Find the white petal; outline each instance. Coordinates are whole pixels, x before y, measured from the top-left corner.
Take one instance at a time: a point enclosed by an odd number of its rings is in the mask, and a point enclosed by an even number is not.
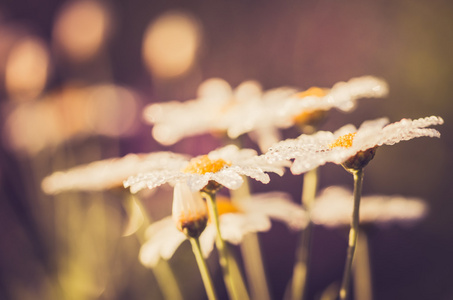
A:
[[[121,158],[107,159],[93,162],[88,164],[75,167],[65,171],[56,172],[45,178],[42,183],[43,190],[47,193],[56,194],[68,190],[75,190],[98,191],[121,186],[124,180],[133,175],[140,173],[169,168],[175,165],[178,167],[187,159],[185,155],[180,155],[169,152],[157,152],[146,154],[129,154]]]
[[[234,166],[229,169],[236,171],[235,172],[238,174],[242,174],[252,178],[256,180],[266,184],[270,182],[270,178],[268,174],[264,173],[264,172],[261,168],[255,167],[241,166],[243,167]]]
[[[213,174],[214,173],[208,173],[204,174],[187,174],[186,179],[187,177],[187,183],[191,190],[194,191],[200,191],[203,187],[207,185],[210,179],[211,181]]]
[[[296,230],[305,228],[308,222],[308,218],[305,212],[300,205],[295,204],[292,200],[289,194],[281,192],[270,192],[272,193],[254,194],[248,201],[244,200],[239,203],[240,207],[246,211],[254,211],[252,212],[263,214],[273,219],[284,222],[292,229]]]
[[[245,81],[236,87],[234,92],[236,100],[239,101],[250,101],[252,97],[253,98],[256,97],[261,96],[262,92],[262,88],[259,82],[258,82],[254,80],[248,80],[250,81]]]
[[[220,228],[222,236],[225,240],[231,243],[235,244],[239,244],[247,233],[256,232],[261,232],[268,231],[271,227],[271,223],[268,217],[264,216],[266,215],[251,213],[244,214],[238,213],[229,213],[220,216]]]
[[[432,125],[439,125],[444,123],[441,117],[432,117],[422,118],[413,121],[409,119],[403,119],[400,121],[389,125],[384,128],[380,139],[378,144],[383,144],[392,145],[400,141],[409,140],[413,138],[421,137],[425,136],[430,137],[440,137],[440,134],[437,130],[425,127]]]
[[[176,229],[175,236],[170,238],[169,238],[167,242],[163,244],[161,249],[160,252],[162,258],[167,260],[171,258],[175,252],[183,242],[187,239],[185,235],[181,232],[177,230]]]
[[[271,146],[281,140],[281,136],[280,131],[276,128],[272,126],[263,127],[265,126],[257,128],[255,131],[250,132],[249,135],[254,142],[257,143],[260,149],[261,153],[265,153]]]
[[[240,187],[243,183],[243,179],[238,173],[236,168],[230,167],[222,170],[216,173],[212,173],[212,180],[213,180],[226,187],[230,189],[236,189]]]
[[[232,95],[232,90],[230,84],[224,80],[219,78],[211,78],[204,81],[198,88],[197,95],[204,101],[210,101],[215,102],[219,104],[228,100]]]
[[[167,259],[171,258],[174,253],[179,246],[186,238],[184,234],[177,230],[170,216],[150,225],[146,231],[147,239],[148,239],[141,248],[139,256],[140,260],[145,266],[152,267],[156,265],[160,258]]]
[[[391,222],[397,222],[403,224],[416,221],[426,215],[427,210],[427,206],[421,199],[395,196],[372,195],[374,196],[362,196],[360,208],[360,223],[370,223],[387,224]],[[351,191],[341,187],[331,187],[321,192],[316,201],[312,213],[312,219],[314,223],[321,224],[328,227],[343,226],[347,226],[350,222],[352,212],[353,198]]]
[[[212,224],[208,224],[208,225],[205,229],[201,235],[199,239],[200,240],[200,244],[202,251],[204,257],[207,258],[212,251],[214,246],[216,235],[216,230],[214,225]]]
[[[193,192],[185,181],[181,181],[175,184],[174,191],[172,210],[172,216],[174,221],[178,226],[183,225],[179,222],[185,222],[190,220],[183,219],[183,217],[187,217],[191,218],[196,217],[202,218],[205,217],[207,218],[207,209],[205,203],[197,189],[197,191]]]
[[[179,171],[157,171],[155,172],[151,172],[129,177],[129,178],[123,182],[125,188],[130,187],[131,193],[136,193],[142,189],[147,188],[152,189],[168,182],[170,183],[174,183],[180,180],[186,176]]]
[[[229,145],[225,146],[210,152],[208,154],[209,159],[214,160],[223,159],[223,160],[231,162],[232,159],[236,159],[240,152],[241,152],[239,148],[237,146],[233,145]]]

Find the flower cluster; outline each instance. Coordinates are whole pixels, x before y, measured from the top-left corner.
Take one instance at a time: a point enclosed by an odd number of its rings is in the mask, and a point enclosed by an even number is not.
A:
[[[171,145],[185,137],[207,133],[219,133],[233,140],[246,133],[257,142],[262,154],[253,149],[242,149],[235,145],[229,144],[196,157],[168,152],[154,152],[147,154],[129,154],[121,158],[100,161],[52,174],[43,180],[42,187],[46,193],[54,194],[69,190],[102,190],[122,185],[134,194],[144,189],[154,190],[167,183],[174,188],[172,214],[148,226],[139,256],[144,266],[155,267],[161,259],[170,259],[178,248],[186,239],[190,240],[209,298],[216,294],[204,260],[216,245],[227,291],[232,299],[248,299],[247,291],[240,287],[241,273],[230,265],[231,256],[224,241],[239,246],[247,236],[271,230],[272,220],[282,221],[291,229],[308,234],[312,224],[330,227],[351,224],[344,275],[339,294],[342,300],[347,299],[352,265],[360,223],[413,222],[422,218],[427,212],[427,205],[421,199],[398,196],[362,196],[363,169],[375,156],[377,148],[420,137],[440,137],[439,131],[429,127],[443,124],[443,119],[435,116],[417,119],[403,119],[392,124],[387,118],[365,121],[357,128],[350,123],[334,131],[316,131],[316,125],[327,117],[327,111],[334,108],[346,112],[355,108],[358,99],[386,97],[388,90],[386,82],[373,76],[364,76],[335,84],[331,89],[315,87],[304,90],[286,87],[264,91],[257,81],[245,81],[234,89],[223,79],[210,79],[200,84],[196,99],[182,102],[153,103],[144,109],[145,120],[153,126],[152,133],[154,138],[164,145]],[[301,204],[296,204],[287,193],[280,192],[257,194],[249,190],[248,177],[266,185],[271,181],[270,172],[283,176],[286,167],[295,175],[309,172],[329,162],[340,165],[354,175],[354,192],[334,186],[324,190],[316,197],[317,178],[305,178]],[[292,299],[300,298],[305,282],[296,276],[305,277],[307,262],[303,260],[308,249],[306,237],[300,239],[292,282]],[[298,127],[304,133],[296,138],[281,140],[279,130],[292,126]],[[257,259],[260,246],[256,245],[244,253],[244,261]],[[232,199],[225,200],[218,192],[222,188],[228,189]],[[265,286],[266,279],[262,279],[258,284],[251,275],[251,286]],[[246,272],[263,277],[257,269]]]
[[[247,199],[238,203],[233,203],[227,198],[220,197],[217,199],[219,210],[221,231],[224,239],[229,242],[236,245],[240,243],[246,234],[253,232],[265,232],[271,230],[271,219],[280,221],[284,223],[293,230],[300,230],[305,228],[308,220],[305,212],[301,207],[293,203],[289,195],[281,192],[273,192],[269,193],[256,194]],[[171,217],[166,217],[159,221],[155,222],[148,227],[146,231],[147,241],[142,247],[140,253],[140,261],[145,265],[151,267],[155,266],[158,262],[160,258],[167,259],[171,258],[181,243],[185,241],[186,237],[183,233],[179,232]],[[216,233],[212,222],[209,222],[206,228],[200,236],[201,247],[204,256],[207,257],[213,249]],[[195,211],[190,209],[184,211]],[[202,207],[199,211],[203,211]]]
[[[284,87],[263,91],[260,85],[255,81],[245,81],[233,90],[228,83],[220,79],[210,79],[201,84],[196,99],[183,102],[172,101],[165,103],[152,104],[146,107],[144,111],[145,120],[153,126],[153,136],[156,140],[165,145],[171,145],[185,137],[211,132],[225,132],[230,138],[234,139],[243,134],[250,133],[256,140],[263,151],[279,139],[278,128],[287,128],[297,123],[306,123],[315,112],[324,111],[335,108],[345,111],[353,110],[359,98],[383,97],[387,95],[388,90],[386,82],[373,76],[366,76],[352,79],[347,82],[339,82],[330,89],[313,88],[303,91],[294,88]]]

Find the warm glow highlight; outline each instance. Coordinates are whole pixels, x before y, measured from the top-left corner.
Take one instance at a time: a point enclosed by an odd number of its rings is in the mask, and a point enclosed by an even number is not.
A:
[[[54,30],[54,37],[58,45],[70,59],[77,61],[83,61],[89,59],[99,51],[107,36],[110,25],[110,17],[106,8],[100,2],[88,0],[84,0],[70,3],[63,8],[56,20]]]
[[[4,132],[5,143],[10,147],[18,151],[33,154],[47,147],[51,147],[76,137],[81,138],[92,135],[120,136],[131,133],[137,120],[138,110],[138,101],[133,92],[123,87],[111,85],[99,85],[86,87],[67,86],[60,92],[48,95],[36,102],[25,103],[14,108],[7,117]]]
[[[190,70],[194,63],[197,54],[201,39],[201,33],[200,26],[196,19],[186,13],[176,12],[168,12],[160,17],[149,25],[145,33],[142,50],[142,54],[147,67],[154,76],[165,78],[177,77]]]
[[[117,136],[127,134],[135,126],[138,121],[136,118],[139,110],[137,97],[133,91],[123,87],[112,85],[102,85],[94,87],[89,90],[87,101],[91,102],[90,109],[86,111],[88,126],[91,126],[93,131],[107,136]]]
[[[40,39],[33,37],[26,37],[14,45],[10,52],[6,63],[5,74],[5,85],[9,95],[12,99],[23,100],[30,100],[36,98],[43,90],[46,83],[49,69],[49,55],[47,47]]]

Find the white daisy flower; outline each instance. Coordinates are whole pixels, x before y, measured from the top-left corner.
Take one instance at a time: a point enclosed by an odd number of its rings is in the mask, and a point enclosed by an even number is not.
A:
[[[325,89],[314,87],[302,92],[292,88],[280,88],[267,91],[259,98],[259,102],[255,101],[253,108],[247,109],[237,108],[238,113],[234,121],[229,123],[228,132],[230,137],[234,138],[244,133],[254,131],[258,131],[262,128],[287,128],[298,123],[306,124],[313,120],[314,116],[318,119],[320,111],[325,111],[335,108],[345,111],[348,111],[354,108],[358,99],[363,98],[370,98],[385,97],[388,93],[388,87],[386,82],[381,79],[371,76],[366,76],[351,79],[347,82],[341,82],[337,83],[330,89]]]
[[[365,76],[350,79],[348,82],[337,82],[331,89],[311,88],[306,91],[299,93],[288,99],[283,103],[281,109],[276,113],[281,117],[280,122],[283,127],[285,123],[292,125],[294,121],[308,113],[319,110],[326,111],[335,108],[345,111],[349,111],[355,108],[358,99],[365,98],[378,98],[387,96],[388,92],[388,85],[384,80],[371,76]]]
[[[314,87],[302,92],[294,88],[284,87],[269,90],[261,93],[257,92],[255,97],[251,97],[246,101],[238,102],[226,111],[222,118],[227,135],[233,139],[247,132],[264,153],[272,144],[280,141],[280,134],[279,129],[287,128],[298,124],[305,125],[317,122],[324,117],[326,111],[335,108],[345,111],[355,108],[357,100],[361,98],[384,97],[388,94],[388,87],[385,81],[371,76],[364,76],[335,84],[331,89],[325,89]]]
[[[253,232],[265,232],[270,230],[271,226],[271,219],[281,221],[287,224],[292,230],[299,230],[305,228],[308,219],[304,210],[298,205],[292,202],[288,194],[277,192],[254,195],[244,201],[234,204],[219,195],[216,200],[220,218],[220,229],[224,240],[236,245],[240,243],[246,234]],[[165,259],[170,259],[179,246],[187,237],[176,228],[172,217],[167,217],[154,223],[147,228],[146,232],[147,240],[143,245],[140,251],[140,260],[145,266],[152,267],[156,265],[160,258]],[[216,230],[213,223],[209,223],[199,238],[204,257],[208,257],[213,249],[216,235]]]
[[[265,156],[269,161],[273,161],[294,159],[291,169],[293,174],[300,174],[330,162],[338,164],[343,164],[346,168],[355,169],[362,168],[373,158],[376,147],[383,145],[392,145],[398,142],[424,136],[431,137],[440,137],[440,133],[434,129],[425,127],[433,125],[438,125],[443,124],[443,118],[432,116],[415,120],[405,119],[388,125],[388,119],[384,118],[364,122],[358,129],[351,124],[344,126],[335,132],[320,131],[312,135],[302,135],[295,139],[289,139],[280,142],[271,147]]]
[[[418,198],[412,198],[395,195],[391,196],[377,195],[362,196],[360,207],[360,223],[366,223],[383,224],[396,223],[409,224],[422,218],[427,214],[428,208],[425,202]],[[333,186],[322,191],[315,202],[311,215],[312,221],[317,224],[329,227],[348,226],[350,222],[353,206],[353,197],[352,192],[343,187]]]
[[[297,89],[286,87],[282,87],[262,92],[262,89],[257,90],[254,97],[250,97],[241,101],[237,101],[231,104],[221,117],[222,123],[222,127],[230,139],[236,139],[241,135],[247,133],[258,145],[263,153],[270,145],[282,139],[277,125],[275,121],[277,111],[280,109],[283,102],[297,93]]]
[[[192,191],[200,191],[210,182],[232,189],[237,189],[243,184],[242,174],[267,184],[271,180],[267,172],[273,172],[283,176],[284,168],[284,164],[280,163],[270,163],[262,156],[257,156],[256,150],[250,149],[240,149],[233,145],[229,145],[202,156],[196,157],[190,160],[176,161],[164,169],[141,173],[135,176],[130,177],[124,181],[124,187],[130,187],[131,192],[135,193],[144,188],[152,189],[165,183],[169,183],[173,185],[179,181],[186,181]]]
[[[124,180],[131,176],[140,172],[145,172],[153,170],[163,170],[174,165],[179,165],[187,161],[188,157],[184,155],[167,152],[158,152],[147,154],[129,154],[121,158],[107,159],[75,167],[69,170],[56,172],[44,178],[41,185],[44,192],[48,194],[56,194],[70,190],[99,191],[116,187],[121,187]]]
[[[171,145],[186,137],[202,134],[210,132],[225,131],[225,125],[222,117],[229,108],[236,102],[244,102],[245,99],[253,98],[260,94],[261,89],[258,83],[254,81],[246,81],[233,90],[227,82],[221,79],[215,78],[211,78],[202,83],[198,89],[198,95],[197,99],[183,102],[173,101],[165,103],[158,103],[149,105],[145,107],[144,114],[145,121],[154,125],[152,132],[154,138],[163,145]]]

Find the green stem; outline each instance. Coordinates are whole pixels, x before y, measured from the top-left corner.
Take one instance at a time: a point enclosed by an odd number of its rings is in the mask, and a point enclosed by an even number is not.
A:
[[[225,284],[230,298],[234,300],[248,300],[249,298],[240,270],[233,256],[230,254],[226,244],[221,235],[218,211],[214,193],[202,192],[202,194],[206,200],[210,217],[216,228],[216,246],[218,250],[220,263],[222,270]]]
[[[240,247],[243,259],[246,276],[249,286],[252,299],[269,300],[271,299],[265,269],[263,262],[262,253],[258,233],[252,232],[243,237]],[[250,190],[248,178],[249,177],[243,176],[244,182],[240,188],[235,190],[231,190],[230,193],[233,203],[239,203],[249,201],[250,197]]]
[[[300,234],[298,246],[296,252],[296,261],[293,270],[292,284],[291,295],[291,299],[295,300],[304,298],[306,286],[308,269],[308,265],[312,232],[312,223],[310,218],[309,222],[307,226]],[[312,207],[316,196],[318,177],[317,168],[304,174],[302,197],[301,201],[303,206],[306,209],[309,219],[311,214]]]
[[[254,232],[250,232],[245,236],[241,242],[240,248],[243,260],[247,281],[249,286],[252,299],[269,300],[271,299],[270,292],[265,269],[258,233]],[[247,176],[243,176],[244,183],[236,190],[230,190],[230,193],[233,203],[238,203],[249,200],[251,195],[249,181]],[[224,144],[235,144],[239,149],[243,147],[239,136],[237,139],[230,139]]]
[[[340,299],[344,300],[348,299],[350,279],[353,259],[358,237],[359,215],[359,211],[362,188],[363,176],[363,169],[353,170],[354,184],[354,203],[351,223],[349,235],[349,239],[345,267],[344,271],[343,278],[340,290]]]
[[[202,254],[200,245],[199,238],[194,238],[190,237],[189,239],[191,243],[193,252],[195,256],[197,263],[198,267],[200,271],[203,283],[209,300],[215,300],[218,298],[217,297],[212,280],[204,258]]]
[[[353,263],[354,289],[355,298],[357,299],[372,300],[373,298],[370,259],[367,234],[364,230],[360,230],[360,235],[357,242],[356,254],[356,258]]]
[[[241,243],[241,252],[243,257],[244,265],[249,285],[251,295],[252,299],[270,300],[270,294],[266,276],[266,272],[264,267],[258,234],[253,232],[254,233],[248,233],[243,239]]]

